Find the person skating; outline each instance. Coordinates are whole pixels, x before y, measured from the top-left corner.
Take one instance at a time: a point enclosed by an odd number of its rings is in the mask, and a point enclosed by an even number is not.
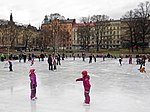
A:
[[[21,63],[22,58],[22,54],[19,54],[19,62]]]
[[[60,54],[58,54],[57,57],[57,65],[61,65],[60,61],[61,59]]]
[[[5,57],[3,53],[1,55],[1,61],[3,62]]]
[[[82,78],[79,78],[75,80],[78,81],[83,81],[84,91],[85,101],[84,99],[84,104],[89,105],[90,103],[90,96],[89,96],[91,85],[89,79],[90,81],[90,77],[87,72],[88,71],[82,71]]]
[[[24,63],[26,63],[26,59],[27,57],[26,53],[23,53],[23,57]]]
[[[96,55],[93,55],[94,61],[95,63],[96,61]]]
[[[8,61],[9,65],[9,71],[13,71],[12,67],[12,63],[9,59]]]
[[[45,56],[44,53],[41,53],[40,55],[41,61],[44,61]]]
[[[57,65],[56,60],[53,61],[54,69],[55,71],[57,69],[56,66]]]
[[[49,70],[53,70],[53,67],[52,58],[50,54],[48,58]]]
[[[30,69],[30,76],[29,74],[30,79],[31,83],[30,81],[31,94],[30,96],[31,100],[33,100],[37,99],[36,94],[36,89],[37,85],[36,78],[35,69]]]
[[[92,53],[89,57],[89,63],[92,63]]]
[[[119,62],[122,67],[122,58],[120,56],[119,61]]]
[[[56,61],[56,57],[54,53],[52,57],[52,62],[54,69],[55,71],[56,69],[56,63],[57,65]]]
[[[129,64],[132,64],[132,55],[130,55],[129,60]]]
[[[85,60],[86,54],[84,53],[82,53],[82,58],[84,62]]]

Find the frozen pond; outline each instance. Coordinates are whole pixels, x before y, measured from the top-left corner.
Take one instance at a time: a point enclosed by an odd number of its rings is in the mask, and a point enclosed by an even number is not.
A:
[[[43,63],[36,60],[34,65],[30,67],[30,62],[24,63],[19,63],[19,61],[12,61],[14,72],[9,72],[6,63],[8,62],[0,62],[0,112],[149,112],[150,110],[150,63],[146,61],[146,73],[141,73],[137,70],[140,65],[136,65],[135,59],[133,59],[133,64],[131,65],[128,64],[128,59],[123,59],[123,64],[121,67],[119,64],[118,59],[106,59],[106,61],[102,61],[102,58],[98,58],[97,61],[90,64],[88,62],[88,58],[84,63],[81,58],[77,58],[74,61],[72,58],[68,58],[63,61],[61,61],[62,65],[57,66],[57,71],[49,71],[48,69],[47,58]],[[76,82],[75,79],[81,77],[82,70],[86,70],[89,72],[91,85],[92,85],[90,93],[91,98],[91,102],[90,106],[83,106],[84,97],[83,92],[83,87],[82,82]],[[30,100],[29,72],[30,68],[35,68],[37,77],[37,81],[38,85],[37,90],[37,95],[38,99],[35,101]]]

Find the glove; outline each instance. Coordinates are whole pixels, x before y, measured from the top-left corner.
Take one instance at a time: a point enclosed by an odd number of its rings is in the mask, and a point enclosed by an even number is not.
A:
[[[89,93],[89,91],[85,91],[85,93]]]
[[[76,82],[80,80],[76,79]]]

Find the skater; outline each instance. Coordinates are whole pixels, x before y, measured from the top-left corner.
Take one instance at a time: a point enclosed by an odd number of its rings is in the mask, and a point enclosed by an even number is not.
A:
[[[82,58],[84,62],[85,60],[86,54],[84,53],[82,53]]]
[[[75,55],[76,54],[72,53],[73,60],[75,60]]]
[[[26,63],[26,59],[27,57],[26,53],[23,53],[23,57],[24,63]]]
[[[56,64],[56,58],[55,54],[53,54],[52,59],[52,63],[54,67],[54,70],[56,70],[56,66],[57,62]]]
[[[40,55],[41,61],[44,61],[45,56],[44,53],[41,53]]]
[[[12,63],[9,59],[8,61],[9,65],[9,71],[13,71],[12,67]]]
[[[94,61],[95,63],[96,61],[96,55],[93,55]]]
[[[55,71],[57,69],[56,66],[57,65],[56,60],[53,61],[54,69]]]
[[[64,60],[65,56],[64,52],[62,55],[62,60]]]
[[[102,55],[103,59],[104,62],[105,60],[105,55]]]
[[[136,59],[137,65],[141,64],[140,63],[140,58],[138,56]]]
[[[132,64],[132,55],[130,55],[129,60],[129,64]]]
[[[22,54],[19,54],[19,62],[21,63],[22,58]]]
[[[122,67],[122,58],[120,56],[119,61],[119,62]]]
[[[92,53],[89,57],[89,63],[92,63]]]
[[[82,78],[79,78],[75,80],[78,81],[83,81],[84,90],[84,94],[85,98],[84,103],[85,104],[89,105],[90,103],[90,96],[89,95],[91,86],[89,81],[90,77],[87,72],[88,71],[82,71]]]
[[[146,57],[145,56],[146,55],[142,56],[142,58],[140,62],[141,66],[140,64],[140,70],[144,65],[145,67],[145,63]]]
[[[56,60],[57,58],[57,65],[61,65],[60,61],[61,59],[60,54],[58,54]]]
[[[49,70],[53,70],[53,67],[52,58],[50,54],[48,58]]]
[[[32,59],[30,52],[28,55],[28,61],[31,61]]]
[[[37,84],[36,80],[35,69],[30,69],[30,76],[29,74],[30,79],[31,83],[30,81],[31,94],[30,96],[31,100],[33,100],[37,99],[36,94],[36,90]]]
[[[1,55],[1,61],[3,62],[5,57],[3,53]]]

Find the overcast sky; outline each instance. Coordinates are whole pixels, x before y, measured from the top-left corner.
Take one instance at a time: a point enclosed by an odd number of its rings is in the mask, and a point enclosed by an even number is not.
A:
[[[118,19],[122,17],[127,11],[137,8],[137,7],[140,2],[144,2],[149,0],[0,0],[0,19],[4,19],[9,20],[10,14],[12,9],[13,17],[13,19],[16,23],[17,22],[24,24],[29,24],[29,23],[34,26],[39,27],[41,24],[43,20],[45,15],[49,15],[53,13],[58,13],[65,17],[66,18],[75,19],[79,20],[79,18],[84,17],[88,17],[88,16],[104,14],[109,16],[110,18],[114,19]]]

